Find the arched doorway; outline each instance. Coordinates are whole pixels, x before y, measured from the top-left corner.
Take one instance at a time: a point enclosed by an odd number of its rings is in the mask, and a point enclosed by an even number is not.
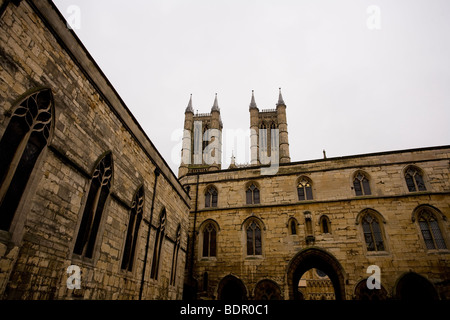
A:
[[[289,291],[289,299],[294,300],[300,299],[301,295],[298,290],[298,284],[303,274],[307,271],[313,268],[319,269],[327,275],[333,284],[336,300],[345,300],[345,280],[344,271],[342,267],[335,257],[323,249],[315,248],[309,248],[303,250],[296,254],[290,262],[287,269],[287,280]]]
[[[247,291],[243,282],[239,279],[232,275],[228,275],[221,280],[218,287],[218,300],[231,301],[240,301],[247,300]]]
[[[254,293],[254,300],[281,300],[281,290],[277,283],[271,280],[266,279],[259,282],[258,283],[255,288]]]
[[[401,300],[405,300],[409,301],[413,300],[427,301],[434,300],[438,300],[438,295],[434,287],[431,282],[424,277],[414,272],[410,272],[403,275],[397,282],[395,293],[395,298]]]
[[[380,284],[380,289],[372,288],[374,289],[369,289],[367,286],[367,279],[363,279],[365,280],[362,280],[356,285],[354,293],[354,299],[356,300],[375,301],[379,301],[386,300],[387,298],[387,292],[384,287]]]

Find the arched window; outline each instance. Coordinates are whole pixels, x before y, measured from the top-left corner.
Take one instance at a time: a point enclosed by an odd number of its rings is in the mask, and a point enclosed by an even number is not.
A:
[[[218,197],[218,193],[216,188],[214,187],[208,187],[205,194],[205,207],[217,207]]]
[[[262,247],[261,228],[258,223],[254,220],[251,220],[248,224],[246,228],[247,250],[247,255],[250,256],[262,255]]]
[[[257,300],[280,300],[281,298],[281,290],[277,284],[274,281],[266,279],[261,281],[259,281],[254,290],[254,299]]]
[[[176,236],[172,258],[172,268],[171,272],[170,285],[174,286],[176,281],[176,275],[177,267],[178,255],[180,247],[181,241],[181,225],[178,225],[176,233]]]
[[[113,174],[113,168],[112,155],[109,151],[98,164],[93,174],[89,191],[76,241],[74,249],[74,253],[88,258],[92,258],[94,247],[96,240],[105,204],[110,192],[111,182]]]
[[[427,249],[447,249],[447,247],[443,236],[437,219],[435,214],[431,210],[427,208],[422,208],[417,215],[417,220],[424,240],[426,245]]]
[[[122,262],[121,268],[124,270],[132,271],[134,258],[135,254],[136,246],[140,224],[143,216],[144,198],[144,189],[142,185],[137,191],[135,195],[132,203],[130,215],[126,240]]]
[[[369,180],[367,177],[367,175],[359,171],[355,174],[353,181],[353,184],[356,196],[369,195],[371,195],[371,192]]]
[[[290,221],[289,225],[290,229],[290,233],[293,235],[297,234],[297,222],[293,217]]]
[[[259,204],[260,202],[260,193],[258,187],[253,183],[247,188],[246,193],[246,203],[249,204]]]
[[[216,256],[217,238],[217,231],[215,225],[211,222],[210,222],[204,227],[203,232],[203,249],[202,256],[205,257],[214,257]]]
[[[322,234],[323,233],[331,233],[331,224],[329,218],[327,216],[323,215],[320,219],[319,222]]]
[[[416,167],[412,166],[411,166],[406,169],[405,174],[405,179],[408,189],[410,192],[421,191],[426,191],[426,188],[421,170]]]
[[[156,231],[154,250],[152,262],[151,274],[150,275],[151,278],[156,280],[158,278],[158,274],[162,248],[164,239],[165,237],[166,215],[166,211],[167,210],[163,209],[160,215],[159,221],[159,225]]]
[[[260,151],[266,151],[267,153],[267,146],[268,148],[267,141],[267,127],[265,123],[261,123],[259,133],[259,145]]]
[[[52,126],[54,102],[52,93],[50,89],[43,89],[31,95],[22,101],[12,114],[10,121],[0,142],[0,230],[9,230],[13,219],[32,171],[39,156],[44,148],[48,143]]]
[[[385,251],[385,246],[384,244],[382,230],[380,224],[380,220],[375,213],[370,210],[366,210],[361,217],[361,222],[365,241],[367,249],[367,251]]]
[[[313,200],[313,197],[311,180],[305,177],[301,177],[298,182],[297,188],[299,201],[308,200]]]

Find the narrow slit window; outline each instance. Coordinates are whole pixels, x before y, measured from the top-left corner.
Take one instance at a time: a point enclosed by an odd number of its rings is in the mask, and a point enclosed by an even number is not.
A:
[[[160,216],[159,221],[159,225],[156,231],[155,241],[153,253],[151,273],[150,276],[151,278],[156,280],[158,277],[161,254],[161,252],[165,236],[166,216],[166,212],[164,208]]]
[[[127,233],[125,246],[123,258],[121,268],[124,270],[132,271],[134,258],[135,254],[136,246],[140,224],[143,216],[144,198],[144,188],[140,187],[136,193],[133,200],[130,215]]]
[[[172,266],[170,282],[171,285],[174,286],[176,282],[177,267],[178,257],[180,247],[181,239],[181,226],[179,225],[177,229],[176,236],[173,253],[172,260]]]
[[[108,153],[99,163],[94,171],[92,178],[88,196],[82,218],[80,227],[74,249],[74,253],[88,258],[92,258],[95,245],[105,204],[110,192],[111,182],[113,172],[112,157],[111,153]]]

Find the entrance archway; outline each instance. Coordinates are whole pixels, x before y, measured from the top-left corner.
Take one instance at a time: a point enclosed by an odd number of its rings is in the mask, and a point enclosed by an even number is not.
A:
[[[294,300],[301,299],[300,294],[298,291],[298,284],[303,274],[311,268],[315,268],[320,270],[327,274],[333,284],[336,300],[345,300],[345,274],[343,268],[335,257],[323,249],[317,248],[307,248],[296,254],[290,262],[287,269],[287,282],[289,290],[289,299]]]
[[[397,282],[395,293],[395,298],[400,300],[415,301],[422,301],[439,300],[438,295],[434,287],[431,282],[424,277],[414,272],[410,272],[403,275]]]
[[[231,301],[240,301],[247,300],[247,291],[245,286],[241,280],[232,275],[228,275],[221,280],[218,287],[218,300]]]

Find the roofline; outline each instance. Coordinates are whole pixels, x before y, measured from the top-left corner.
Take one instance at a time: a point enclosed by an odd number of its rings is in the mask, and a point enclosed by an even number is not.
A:
[[[308,164],[322,162],[340,160],[344,160],[356,158],[362,158],[376,156],[384,155],[397,154],[411,152],[430,151],[435,150],[439,150],[450,149],[450,145],[444,145],[442,146],[423,147],[407,149],[387,151],[378,152],[363,154],[350,155],[346,156],[330,157],[318,159],[308,160],[304,160],[286,163],[280,163],[279,166],[281,167],[285,167],[303,164]],[[270,167],[270,165],[257,165],[240,168],[233,168],[218,170],[214,170],[205,172],[193,173],[188,173],[182,177],[200,175],[214,174],[223,172],[227,172],[248,170],[252,170],[259,169],[265,167]]]

